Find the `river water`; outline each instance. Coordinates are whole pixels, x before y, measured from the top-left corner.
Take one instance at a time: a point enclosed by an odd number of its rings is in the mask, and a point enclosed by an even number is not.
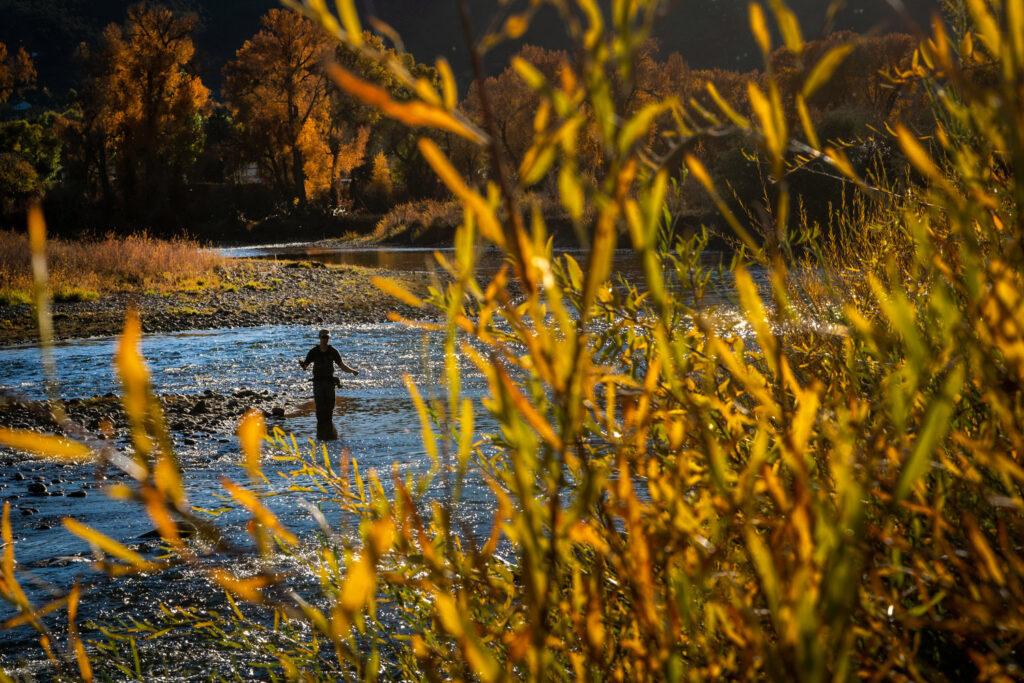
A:
[[[0,451],[0,495],[11,502],[18,561],[31,596],[38,601],[66,590],[76,579],[93,588],[83,599],[82,618],[116,619],[130,613],[141,594],[160,600],[186,599],[195,596],[197,577],[182,576],[174,585],[157,585],[138,578],[114,588],[92,570],[87,545],[63,529],[60,520],[68,515],[130,545],[138,545],[152,529],[147,517],[132,505],[107,500],[92,468],[34,461]],[[425,393],[439,390],[443,358],[438,339],[393,323],[347,325],[334,328],[332,342],[348,363],[359,369],[358,377],[343,376],[335,420],[341,440],[328,447],[335,458],[348,447],[364,472],[375,468],[388,489],[391,469],[424,471],[430,466],[421,442],[419,421],[402,380],[408,373]],[[315,435],[315,419],[309,410],[299,410],[311,397],[311,383],[296,363],[317,340],[314,327],[270,325],[261,327],[157,334],[145,337],[142,345],[157,393],[201,396],[205,390],[227,395],[241,388],[274,391],[277,401],[292,417],[268,420],[305,443]],[[222,475],[244,482],[237,443],[229,428],[220,433],[192,435],[187,444],[178,436],[178,452],[184,464],[190,503],[211,509],[222,504],[216,496]],[[84,398],[120,391],[111,363],[117,341],[110,338],[63,342],[54,349],[63,399]],[[312,258],[329,262],[412,270],[428,269],[432,250],[316,251],[300,246],[230,250],[228,256]],[[36,346],[0,348],[0,391],[30,399],[43,399],[40,351]],[[21,659],[38,664],[38,648],[27,629],[0,633],[0,665],[27,672]],[[470,480],[458,511],[461,524],[483,532],[490,525],[491,498],[485,487]],[[296,495],[273,498],[270,504],[288,527],[311,533],[315,528],[313,518]],[[37,477],[70,491],[84,487],[86,498],[29,496],[28,487]],[[484,396],[485,382],[469,362],[463,363],[463,393],[474,399]],[[483,434],[494,427],[477,402],[476,424]],[[236,531],[245,518],[229,515],[217,521]],[[618,260],[617,271],[628,273],[636,266],[625,253]],[[7,604],[0,605],[0,621],[14,614]],[[498,260],[492,256],[483,267],[496,267]]]

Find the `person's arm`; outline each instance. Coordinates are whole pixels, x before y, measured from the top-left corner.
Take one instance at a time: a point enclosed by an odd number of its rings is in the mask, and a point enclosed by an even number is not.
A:
[[[313,352],[311,349],[307,354],[305,360],[300,360],[299,363],[300,367],[304,370],[308,369],[309,364],[314,360],[312,358]]]
[[[347,365],[342,359],[336,349],[334,351],[334,361],[342,371],[352,374],[354,376],[358,376],[358,370],[355,369]]]

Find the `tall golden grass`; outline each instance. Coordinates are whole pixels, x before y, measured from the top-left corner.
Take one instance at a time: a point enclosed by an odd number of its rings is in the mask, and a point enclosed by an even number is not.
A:
[[[912,187],[876,188],[855,173],[841,149],[819,139],[805,103],[846,55],[841,45],[809,68],[797,102],[783,103],[772,73],[748,88],[752,120],[718,97],[715,112],[666,99],[629,116],[617,98],[662,6],[656,1],[617,2],[607,17],[592,0],[552,1],[580,50],[555,83],[521,62],[514,65],[541,99],[534,145],[522,160],[502,160],[487,119],[471,123],[456,111],[450,70],[440,93],[421,83],[415,100],[396,102],[346,71],[338,84],[403,123],[450,132],[488,148],[493,166],[487,188],[475,188],[457,174],[438,145],[425,136],[420,150],[465,209],[447,282],[420,294],[383,279],[380,286],[408,305],[435,309],[445,322],[426,323],[446,352],[442,382],[423,391],[406,378],[431,469],[423,475],[391,471],[391,493],[353,457],[266,431],[259,415],[247,416],[239,431],[246,486],[224,478],[225,499],[248,516],[249,547],[239,548],[190,503],[140,353],[138,319],[129,318],[116,360],[136,446],[130,457],[64,439],[0,431],[0,442],[43,456],[106,459],[132,476],[110,493],[147,511],[168,551],[152,560],[71,519],[65,525],[105,558],[98,566],[114,575],[193,565],[226,595],[227,610],[169,606],[151,621],[125,624],[86,645],[74,623],[79,590],[46,606],[32,605],[21,591],[6,505],[1,593],[17,612],[16,623],[37,629],[56,667],[90,679],[94,668],[142,676],[136,640],[184,632],[240,663],[257,661],[282,679],[395,677],[419,680],[1020,680],[1024,635],[1024,245],[1022,241],[1024,137],[1018,122],[1024,103],[1024,2],[969,2],[971,22],[955,37],[937,21],[906,72],[890,74],[893,84],[917,84],[935,94],[936,127],[920,137],[894,122],[890,134],[918,175]],[[700,304],[711,277],[702,260],[705,235],[665,244],[666,196],[676,158],[705,189],[742,245],[731,263],[740,318],[730,323]],[[688,145],[725,128],[747,135],[771,174],[765,205],[741,221]],[[793,213],[786,179],[810,158],[824,160],[861,193],[860,209],[821,234]],[[543,215],[524,190],[555,173],[562,203],[591,243],[586,263],[553,255]],[[318,501],[319,538],[300,539],[263,503],[267,455],[274,457],[287,489]],[[799,26],[783,2],[753,3],[749,23],[768,64],[775,34],[796,54],[804,48]],[[410,79],[403,67],[366,47],[353,2],[342,0],[338,17],[311,0],[304,9],[341,41]],[[485,481],[495,499],[490,527],[477,536],[458,516],[469,476]],[[645,282],[612,287],[612,254],[620,232],[644,262]],[[576,139],[587,125],[595,126],[608,161],[602,180],[579,170]],[[473,267],[481,241],[504,251],[508,264],[482,282]],[[472,363],[488,379],[487,397],[478,403],[463,394],[460,367]],[[645,143],[664,113],[673,121],[665,142],[677,153],[652,159]],[[532,15],[513,15],[486,44],[521,35]],[[45,615],[67,606],[70,636],[57,641]],[[499,424],[495,434],[477,434],[479,410]],[[338,517],[357,520],[358,533],[339,534]],[[193,524],[202,543],[183,539],[180,522]]]
[[[51,282],[55,292],[90,291],[98,293],[146,288],[172,288],[177,284],[211,276],[223,260],[212,251],[201,248],[198,242],[186,239],[164,240],[145,235],[116,236],[108,233],[104,238],[77,240],[51,239],[46,243]],[[30,299],[33,283],[31,257],[27,235],[13,231],[0,231],[0,291],[7,297]]]

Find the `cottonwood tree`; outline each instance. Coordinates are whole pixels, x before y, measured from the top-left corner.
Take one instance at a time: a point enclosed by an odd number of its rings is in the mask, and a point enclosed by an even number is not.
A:
[[[6,43],[0,42],[0,107],[4,106],[18,92],[34,84],[37,76],[35,66],[29,54],[22,48],[11,54]]]
[[[306,205],[312,188],[307,187],[308,168],[314,175],[328,149],[321,129],[330,122],[329,86],[323,64],[333,49],[333,44],[322,30],[311,21],[294,12],[274,8],[261,19],[261,29],[238,50],[235,59],[225,67],[224,93],[229,109],[235,118],[252,159],[258,164],[262,174],[299,204]]]
[[[163,6],[144,3],[130,7],[124,25],[110,25],[104,30],[99,46],[93,51],[83,50],[87,74],[83,83],[79,121],[73,132],[85,173],[93,177],[108,207],[120,207],[133,227],[149,227],[153,220],[165,224],[174,220],[175,208],[184,194],[188,176],[203,146],[203,116],[208,110],[210,93],[194,70],[195,47],[192,38],[196,25],[195,15],[177,13]]]

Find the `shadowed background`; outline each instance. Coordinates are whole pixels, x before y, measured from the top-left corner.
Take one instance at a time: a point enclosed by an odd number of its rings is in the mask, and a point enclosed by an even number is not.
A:
[[[76,45],[94,41],[106,24],[122,21],[133,0],[0,0],[0,41],[12,46],[23,46],[32,53],[39,70],[41,83],[56,94],[67,90],[74,81]],[[657,36],[664,53],[679,51],[690,65],[697,68],[717,67],[743,71],[761,65],[747,27],[747,0],[680,0],[669,4],[665,16],[659,21]],[[431,62],[436,55],[447,56],[463,82],[470,76],[458,22],[456,0],[358,0],[364,14],[374,14],[395,27],[419,62]],[[198,13],[202,25],[197,37],[202,80],[216,91],[220,88],[222,67],[257,29],[259,18],[269,9],[281,5],[275,0],[169,0],[163,4]],[[838,15],[832,28],[868,32],[907,31],[911,30],[892,8],[888,0],[850,0]],[[827,32],[826,15],[829,3],[824,0],[795,0],[790,4],[799,15],[808,38]],[[564,44],[560,23],[550,10],[543,11],[523,41],[555,48]],[[526,3],[512,2],[502,9],[496,0],[470,0],[477,30],[485,29],[497,14],[520,9]],[[916,22],[927,22],[930,15],[939,10],[939,0],[901,0]],[[488,59],[488,69],[496,71],[507,62],[508,51],[498,50]]]

